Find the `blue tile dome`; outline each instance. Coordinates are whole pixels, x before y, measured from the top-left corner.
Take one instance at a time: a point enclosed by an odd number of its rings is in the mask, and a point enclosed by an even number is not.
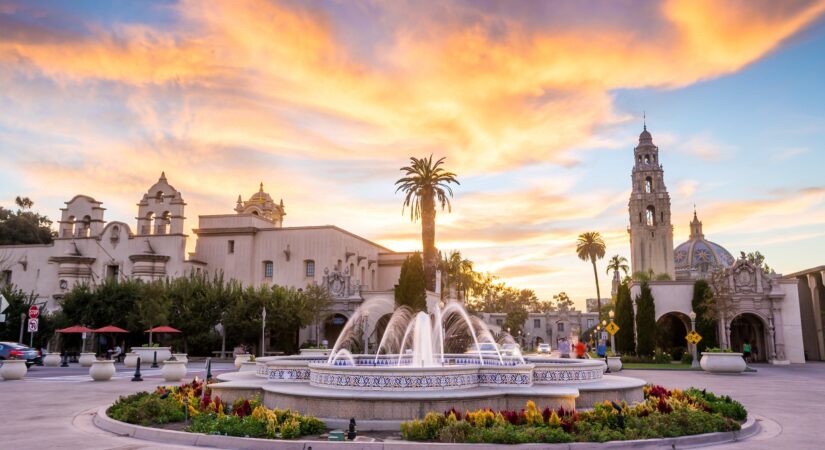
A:
[[[705,239],[702,230],[702,224],[694,213],[694,218],[691,224],[691,232],[689,240],[677,246],[674,251],[674,263],[677,278],[692,278],[694,273],[702,276],[717,268],[725,268],[730,267],[736,262],[730,252],[720,245]]]

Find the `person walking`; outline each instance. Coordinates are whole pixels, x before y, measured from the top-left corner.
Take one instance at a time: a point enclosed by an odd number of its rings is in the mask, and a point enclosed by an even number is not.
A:
[[[746,341],[744,344],[743,349],[743,358],[744,358],[746,362],[750,362],[751,352],[751,348],[750,343]]]

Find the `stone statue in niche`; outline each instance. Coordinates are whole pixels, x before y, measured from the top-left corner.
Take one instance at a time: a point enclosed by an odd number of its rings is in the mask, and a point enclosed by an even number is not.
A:
[[[351,278],[348,267],[341,271],[334,269],[330,272],[329,268],[325,268],[322,283],[329,291],[332,297],[336,299],[360,299],[360,284]]]

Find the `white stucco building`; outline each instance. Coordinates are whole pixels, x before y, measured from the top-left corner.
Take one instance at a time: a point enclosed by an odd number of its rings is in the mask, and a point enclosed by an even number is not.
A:
[[[35,292],[47,309],[57,309],[62,296],[77,283],[95,284],[107,278],[134,278],[148,280],[182,276],[192,271],[223,272],[227,278],[233,278],[246,285],[274,284],[299,288],[315,283],[328,285],[335,301],[328,320],[332,334],[366,298],[391,295],[400,273],[400,267],[408,253],[398,253],[333,225],[284,227],[285,206],[282,200],[276,203],[262,186],[245,201],[239,196],[235,208],[224,214],[199,216],[196,234],[195,252],[186,254],[188,236],[185,232],[185,200],[163,174],[139,199],[134,228],[127,223],[116,221],[107,222],[101,202],[84,195],[74,196],[61,211],[57,235],[52,244],[0,246],[0,283],[12,283],[27,292]],[[315,339],[310,329],[302,331],[301,342]]]
[[[767,273],[744,258],[735,259],[724,247],[705,239],[702,223],[695,212],[690,225],[690,235],[687,241],[673,248],[673,227],[671,223],[670,199],[664,180],[663,167],[659,158],[659,150],[645,126],[634,152],[634,164],[632,172],[633,187],[628,207],[632,273],[650,273],[657,275],[666,274],[669,280],[648,282],[655,302],[656,319],[660,326],[670,326],[681,323],[685,331],[690,330],[689,314],[692,309],[694,283],[700,279],[711,281],[716,289],[718,309],[718,334],[720,346],[740,351],[746,341],[757,349],[756,359],[777,364],[805,363],[797,279]],[[642,290],[639,282],[631,282],[631,297],[635,300]]]

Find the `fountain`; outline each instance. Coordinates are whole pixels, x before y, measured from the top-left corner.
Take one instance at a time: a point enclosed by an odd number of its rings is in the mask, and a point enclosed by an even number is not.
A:
[[[337,421],[355,417],[376,422],[369,427],[395,427],[398,421],[419,417],[431,410],[519,409],[529,399],[543,406],[571,408],[588,407],[605,400],[636,402],[642,400],[642,380],[603,374],[606,365],[600,360],[555,359],[551,357],[501,353],[491,331],[483,321],[467,313],[462,304],[454,302],[432,308],[432,312],[414,312],[406,307],[394,308],[393,298],[387,297],[367,300],[352,314],[335,343],[328,357],[299,355],[257,358],[255,372],[232,373],[219,376],[221,383],[211,385],[216,394],[230,401],[240,396],[249,397],[263,392],[262,401],[269,407],[289,408],[327,420],[331,426],[339,426]],[[368,348],[368,317],[378,317],[391,312],[391,316],[373,354],[351,354],[351,348]]]

